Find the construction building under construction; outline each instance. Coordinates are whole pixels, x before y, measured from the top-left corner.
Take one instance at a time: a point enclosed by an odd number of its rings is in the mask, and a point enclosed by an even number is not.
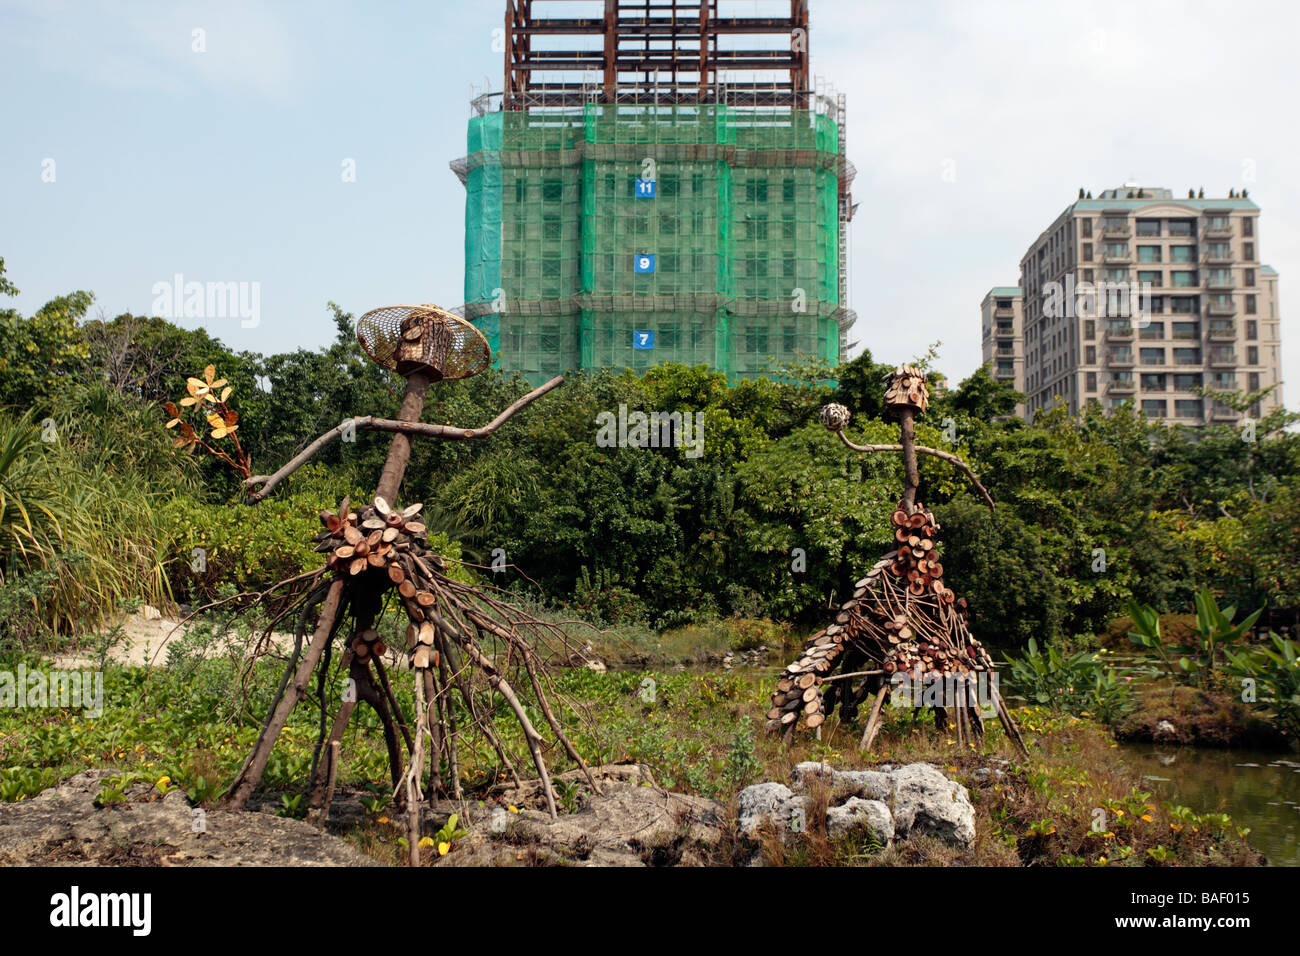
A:
[[[644,368],[666,361],[708,365],[738,379],[776,373],[780,364],[818,357],[836,365],[845,354],[854,314],[846,303],[846,228],[853,211],[844,135],[844,99],[809,82],[807,0],[727,2],[723,0],[506,0],[504,86],[472,99],[467,155],[451,165],[466,187],[465,314],[487,335],[499,367],[536,383],[574,368]],[[781,15],[759,16],[761,6]]]

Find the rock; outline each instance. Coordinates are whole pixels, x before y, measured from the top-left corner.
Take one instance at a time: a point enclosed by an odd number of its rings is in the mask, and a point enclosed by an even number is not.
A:
[[[722,806],[712,800],[666,791],[654,785],[648,768],[635,764],[592,767],[603,794],[585,792],[579,808],[552,821],[545,811],[539,787],[531,780],[522,788],[503,791],[502,802],[525,808],[519,813],[504,817],[490,812],[471,814],[470,834],[457,842],[452,852],[438,861],[439,865],[466,866],[571,865],[616,866],[696,866],[710,863],[711,847],[721,840]],[[588,790],[585,776],[579,771],[568,771],[555,779]]]
[[[256,812],[196,811],[180,789],[161,796],[148,782],[127,787],[124,801],[101,807],[94,805],[108,777],[116,776],[111,770],[92,770],[73,776],[30,800],[0,804],[0,865],[291,866],[372,866],[376,863],[344,841],[302,821]]]
[[[890,801],[893,791],[893,781],[888,773],[870,770],[837,771],[833,778],[833,791],[837,799],[849,795],[875,801]]]
[[[792,775],[795,786],[799,788],[806,788],[811,780],[821,776],[832,778],[835,772],[828,763],[811,761],[805,761],[798,764],[793,768]]]
[[[904,838],[920,833],[932,834],[951,845],[967,848],[973,846],[975,838],[974,811],[965,788],[944,776],[939,770],[926,762],[901,766],[889,774],[894,785],[892,807],[896,838]]]
[[[160,620],[162,616],[160,611],[156,608],[150,605],[144,604],[139,609],[139,616],[145,621],[151,621]]]
[[[881,846],[887,846],[892,842],[894,834],[894,824],[892,816],[887,805],[879,800],[864,800],[857,797],[851,797],[843,805],[828,808],[826,824],[828,838],[839,839],[856,827],[863,827]]]
[[[971,772],[971,780],[976,783],[982,786],[987,785],[995,781],[999,782],[1005,780],[1007,775],[1002,769],[996,768],[981,767]]]
[[[754,836],[766,820],[770,820],[779,828],[784,828],[790,820],[790,805],[795,795],[789,788],[782,784],[774,782],[766,782],[747,787],[739,793],[738,827],[743,835]]]

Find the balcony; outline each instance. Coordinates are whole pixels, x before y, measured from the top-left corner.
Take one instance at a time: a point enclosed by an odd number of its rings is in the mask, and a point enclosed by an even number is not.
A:
[[[1113,264],[1129,264],[1132,260],[1132,255],[1128,252],[1116,252],[1103,250],[1099,258],[1102,263]]]
[[[1105,360],[1107,365],[1120,367],[1131,366],[1135,365],[1135,357],[1132,351],[1126,349],[1124,350],[1116,350],[1109,352],[1105,355]]]
[[[1235,366],[1237,362],[1235,350],[1231,349],[1210,349],[1208,356],[1208,364],[1211,366]]]
[[[1233,228],[1230,220],[1219,221],[1213,220],[1207,220],[1204,230],[1205,237],[1231,237],[1233,234]]]
[[[1107,394],[1132,393],[1135,391],[1135,382],[1131,374],[1122,376],[1116,376],[1107,382]]]
[[[1222,421],[1227,422],[1236,421],[1237,417],[1237,413],[1232,409],[1226,406],[1218,405],[1216,402],[1216,407],[1211,410],[1208,417],[1214,421]]]
[[[1103,236],[1129,236],[1131,231],[1130,226],[1127,222],[1122,223],[1110,223],[1104,224],[1101,231]]]
[[[1123,322],[1109,323],[1105,331],[1105,338],[1107,341],[1114,340],[1132,340],[1134,333],[1133,327],[1128,321]]]
[[[1208,264],[1229,264],[1233,262],[1231,251],[1221,252],[1207,249],[1202,258],[1202,262]]]
[[[994,308],[994,317],[1012,319],[1014,318],[1014,309],[1009,306],[1004,307],[1000,306]]]
[[[994,352],[995,356],[1003,358],[1015,358],[1015,351],[1013,347],[998,347]]]
[[[1236,326],[1235,322],[1211,322],[1207,334],[1207,338],[1218,340],[1236,338]]]
[[[1236,314],[1236,308],[1235,303],[1231,302],[1225,303],[1215,303],[1211,301],[1206,305],[1206,313],[1209,315],[1224,315],[1231,316]]]
[[[1231,273],[1224,275],[1211,272],[1206,277],[1205,283],[1208,288],[1217,289],[1233,289],[1235,286],[1235,281]]]

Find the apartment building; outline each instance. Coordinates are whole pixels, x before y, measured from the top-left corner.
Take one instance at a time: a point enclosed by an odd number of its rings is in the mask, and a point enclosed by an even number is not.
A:
[[[1023,340],[1023,293],[1019,287],[995,287],[986,294],[981,304],[982,334],[982,360],[996,380],[1005,382],[1020,392],[1025,392],[1025,373]],[[1022,402],[1015,407],[1015,414],[1021,417],[1025,416],[1026,408]]]
[[[1032,244],[1020,262],[1023,319],[1021,340],[1012,344],[1013,376],[1016,348],[1023,351],[1023,388],[1027,395],[1026,418],[1063,402],[1072,414],[1094,400],[1110,410],[1130,400],[1149,418],[1189,425],[1236,422],[1241,416],[1224,404],[1199,394],[1198,388],[1251,392],[1280,382],[1280,341],[1277,272],[1260,261],[1259,206],[1233,190],[1227,199],[1175,198],[1170,190],[1129,184],[1074,201]],[[1280,387],[1247,412],[1256,419],[1282,404]]]

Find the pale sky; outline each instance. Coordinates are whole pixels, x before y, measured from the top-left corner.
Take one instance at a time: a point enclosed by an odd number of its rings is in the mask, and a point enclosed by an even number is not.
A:
[[[237,317],[202,322],[228,345],[266,353],[325,344],[334,335],[325,304],[332,299],[355,313],[393,302],[462,302],[464,190],[446,164],[464,153],[470,93],[501,88],[502,54],[493,50],[493,29],[501,26],[505,0],[411,3],[144,2],[0,0],[0,88],[5,106],[0,143],[0,249],[27,313],[58,293],[92,290],[105,314],[151,311],[155,284],[172,280],[259,283],[261,324],[245,329]],[[980,364],[979,302],[989,287],[1017,283],[1019,256],[1084,186],[1096,193],[1127,181],[1218,197],[1244,186],[1261,208],[1259,255],[1280,272],[1284,380],[1300,369],[1300,340],[1289,317],[1300,270],[1300,129],[1294,121],[1300,5],[1284,2],[862,2],[811,0],[810,50],[814,73],[848,97],[848,155],[857,168],[849,303],[860,315],[853,336],[884,362],[909,360],[940,339],[940,367],[956,382]],[[1288,407],[1300,409],[1300,379],[1284,388]],[[355,163],[355,182],[342,181],[346,162]]]

